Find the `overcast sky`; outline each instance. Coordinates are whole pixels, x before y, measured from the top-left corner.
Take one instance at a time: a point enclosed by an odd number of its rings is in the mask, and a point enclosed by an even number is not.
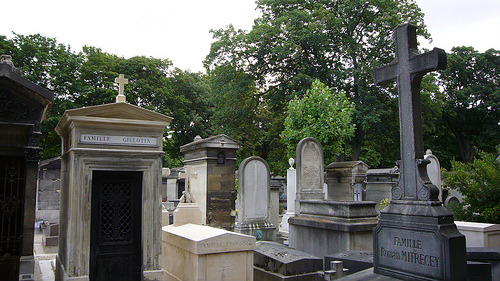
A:
[[[209,52],[212,37],[208,30],[222,28],[232,23],[238,29],[250,30],[254,20],[259,14],[255,9],[255,0],[153,0],[133,1],[97,0],[76,1],[60,0],[17,0],[2,2],[2,14],[0,18],[0,34],[12,39],[12,32],[25,35],[39,33],[44,36],[56,38],[59,43],[69,44],[74,51],[80,51],[83,44],[98,47],[107,52],[128,58],[137,55],[141,55],[172,60],[175,66],[184,70],[203,71],[202,61]],[[482,52],[490,48],[500,49],[500,0],[416,0],[426,16],[425,21],[434,41],[429,45],[421,38],[422,47],[439,47],[448,51],[454,46],[472,46]]]

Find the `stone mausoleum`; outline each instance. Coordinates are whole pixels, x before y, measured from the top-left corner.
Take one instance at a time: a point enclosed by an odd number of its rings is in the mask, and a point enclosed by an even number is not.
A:
[[[160,258],[161,254],[161,198],[160,194],[161,182],[163,132],[173,118],[123,102],[119,95],[116,103],[67,110],[56,128],[57,133],[62,136],[62,149],[60,225],[59,251],[56,263],[56,280],[159,280],[162,275]]]
[[[232,230],[235,222],[235,200],[236,196],[235,179],[236,152],[240,147],[236,140],[223,134],[203,139],[199,136],[192,142],[180,147],[180,151],[184,154],[184,163],[186,167],[190,167],[195,176],[190,179],[191,183],[191,191],[202,212],[202,222],[207,225]]]
[[[38,162],[42,151],[39,145],[41,134],[41,123],[48,115],[53,99],[53,93],[35,84],[23,77],[20,71],[14,66],[9,55],[2,55],[0,59],[0,279],[8,281],[13,280],[34,280],[34,255],[33,250]]]

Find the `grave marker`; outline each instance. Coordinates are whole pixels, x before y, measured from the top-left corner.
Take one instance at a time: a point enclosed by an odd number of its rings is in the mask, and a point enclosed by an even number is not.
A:
[[[289,161],[290,167],[287,171],[287,210],[286,214],[282,217],[282,230],[285,232],[289,232],[289,226],[288,219],[295,216],[295,210],[296,188],[296,170],[293,166],[295,162],[293,158],[290,158]]]
[[[297,145],[296,151],[297,163],[297,167],[296,171],[297,175],[297,193],[295,210],[297,214],[300,214],[300,200],[324,200],[324,177],[323,150],[321,145],[317,139],[310,137],[301,140]]]
[[[255,156],[244,159],[241,163],[238,172],[239,193],[238,198],[238,220],[235,226],[235,232],[251,235],[257,238],[257,240],[275,240],[276,232],[276,227],[270,221],[270,168],[266,161],[260,157]]]
[[[420,92],[420,81],[427,72],[446,68],[446,55],[444,51],[436,48],[432,51],[422,54],[417,54],[416,26],[405,24],[395,29],[396,60],[392,63],[376,69],[374,73],[376,84],[385,84],[396,79],[398,83],[401,148],[401,171],[398,183],[392,190],[392,199],[390,205],[381,212],[378,226],[374,230],[374,272],[407,280],[466,280],[466,262],[465,239],[457,230],[451,212],[444,208],[438,198],[438,188],[430,182],[427,174],[423,151]]]

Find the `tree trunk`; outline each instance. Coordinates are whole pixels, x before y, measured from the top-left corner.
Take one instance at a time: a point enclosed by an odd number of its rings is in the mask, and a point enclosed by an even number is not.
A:
[[[362,144],[363,136],[363,134],[361,126],[359,124],[356,127],[353,140],[352,153],[352,161],[356,161],[359,160],[360,153]]]

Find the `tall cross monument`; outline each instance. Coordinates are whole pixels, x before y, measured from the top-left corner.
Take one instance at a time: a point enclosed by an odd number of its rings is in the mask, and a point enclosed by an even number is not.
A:
[[[398,183],[392,190],[392,199],[390,205],[381,211],[379,223],[374,230],[374,272],[376,273],[408,280],[466,280],[466,262],[465,237],[457,231],[451,212],[443,207],[438,199],[439,189],[429,181],[426,169],[428,161],[424,160],[421,113],[420,84],[424,75],[429,72],[446,68],[446,54],[443,50],[436,48],[429,52],[421,54],[417,52],[416,26],[405,24],[396,28],[394,33],[395,47],[395,60],[388,65],[375,69],[374,74],[376,85],[383,85],[395,80],[397,82],[399,99],[400,138],[401,154],[400,174]]]
[[[116,103],[122,103],[126,102],[126,98],[124,94],[124,88],[125,84],[128,84],[128,79],[124,78],[124,74],[119,74],[119,77],[115,78],[115,83],[118,83],[119,87],[119,93],[116,98]]]
[[[381,85],[396,80],[398,85],[400,130],[401,168],[400,178],[397,187],[393,189],[392,199],[399,200],[437,200],[439,192],[437,188],[431,184],[428,178],[425,166],[423,146],[421,112],[420,85],[422,77],[427,73],[436,70],[446,68],[446,53],[441,49],[434,47],[433,51],[421,54],[417,54],[416,26],[406,24],[398,27],[395,31],[396,59],[390,64],[376,69],[374,73],[376,84]]]

